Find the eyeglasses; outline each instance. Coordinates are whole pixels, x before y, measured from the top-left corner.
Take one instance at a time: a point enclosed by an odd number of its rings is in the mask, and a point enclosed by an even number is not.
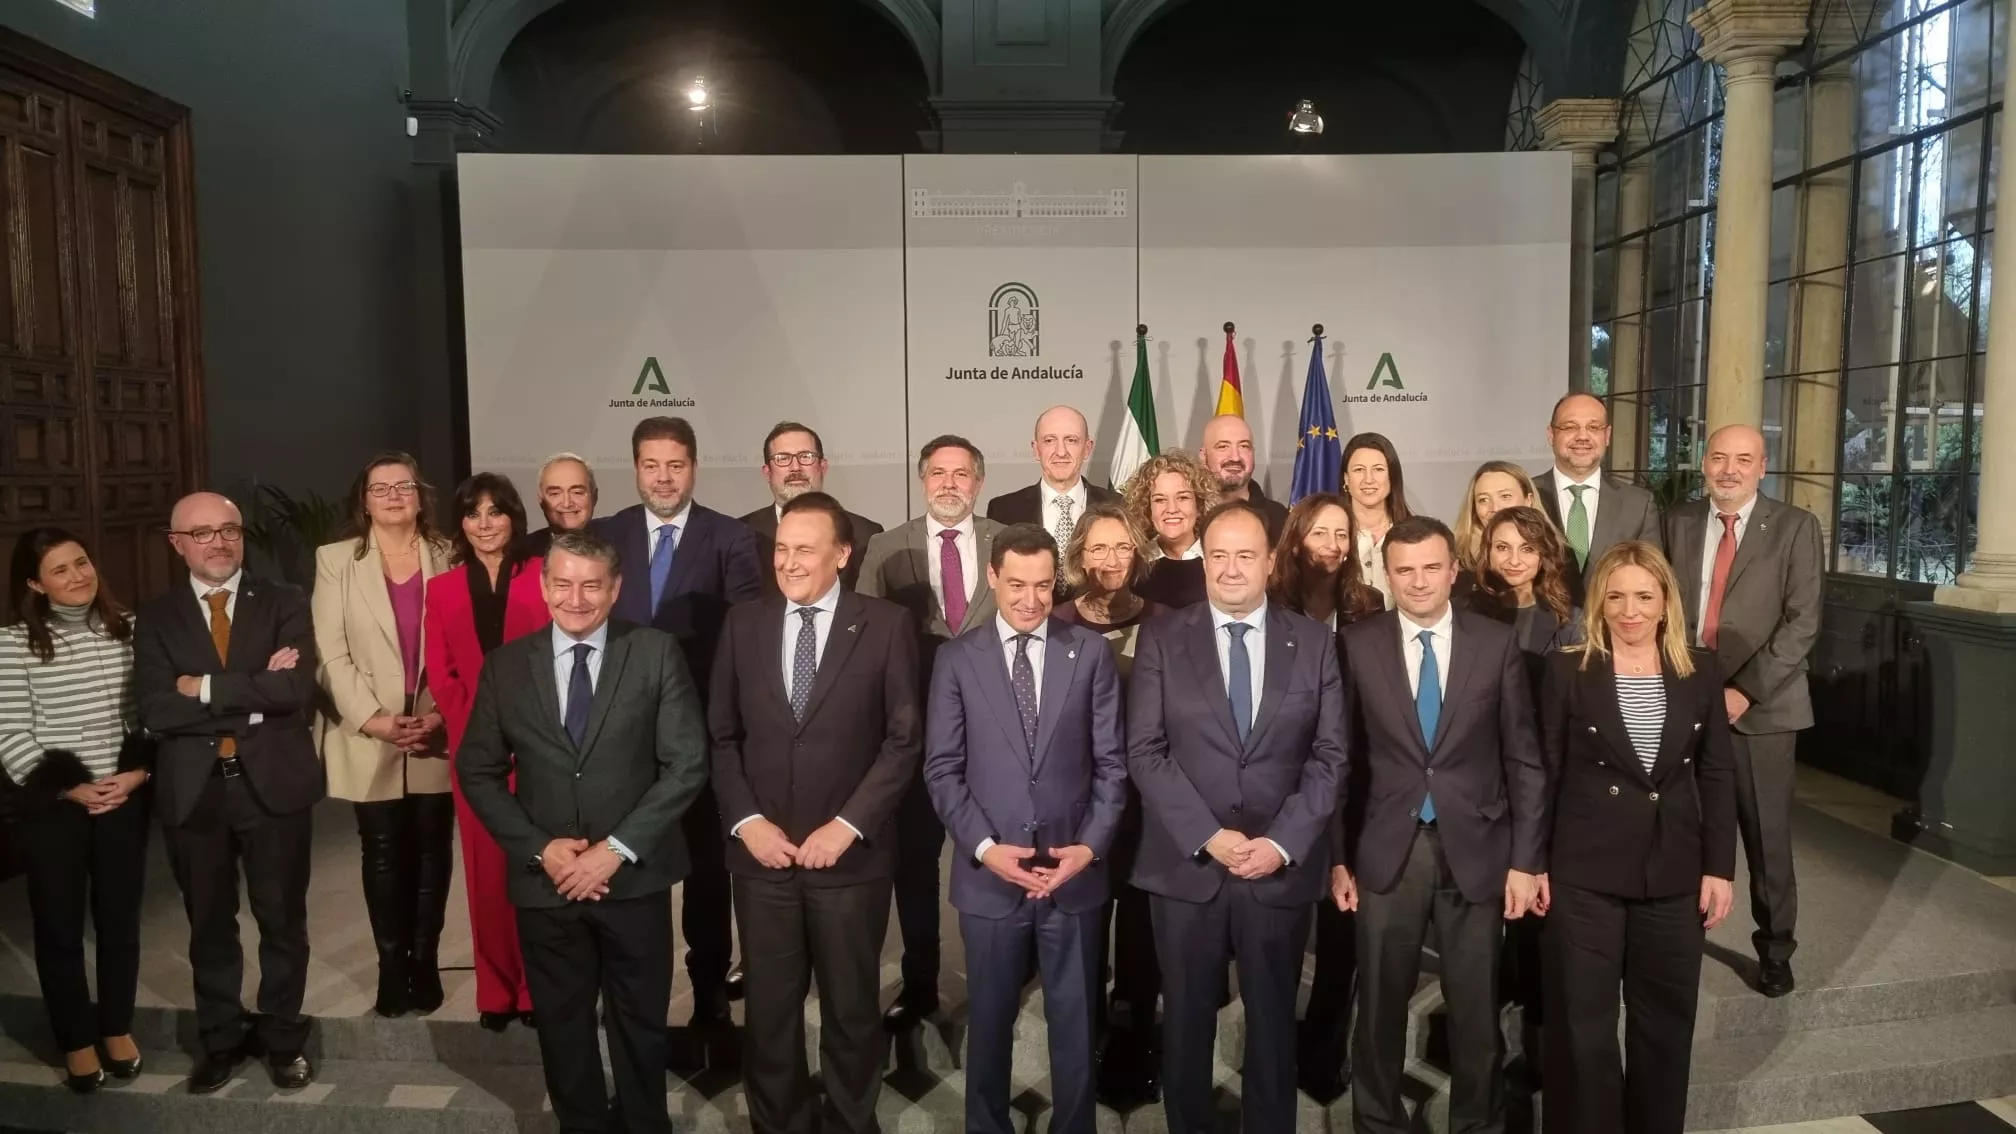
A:
[[[228,543],[238,543],[243,539],[245,531],[242,526],[233,524],[220,527],[203,527],[190,530],[178,530],[170,529],[169,534],[183,536],[200,545],[209,545],[221,536]]]
[[[768,463],[773,467],[781,470],[790,468],[794,465],[810,467],[815,465],[823,459],[822,454],[812,451],[802,451],[794,453],[781,452],[772,454],[768,459]]]
[[[410,496],[415,494],[419,488],[418,482],[409,480],[393,483],[375,483],[368,486],[366,490],[367,494],[374,498],[384,498],[396,493],[402,496]]]
[[[1084,554],[1087,559],[1093,561],[1101,561],[1111,559],[1128,559],[1134,556],[1136,550],[1132,544],[1118,544],[1114,545],[1092,545],[1085,548]]]

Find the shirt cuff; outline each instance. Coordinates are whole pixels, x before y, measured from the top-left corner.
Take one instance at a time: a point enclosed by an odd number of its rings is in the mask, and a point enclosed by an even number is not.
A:
[[[749,823],[762,817],[761,813],[756,813],[743,818],[731,826],[729,830],[729,837],[734,838],[739,838],[739,831]]]
[[[865,837],[859,829],[843,817],[836,815],[835,819],[854,833],[857,840],[865,843]]]
[[[979,842],[974,853],[974,857],[976,861],[984,863],[984,857],[988,850],[996,845],[996,840],[988,836]]]
[[[248,726],[255,726],[259,724],[263,721],[263,713],[254,712],[248,715]]]
[[[1279,843],[1271,838],[1267,838],[1266,841],[1275,848],[1282,858],[1285,864],[1292,865],[1294,860]]]
[[[203,675],[200,680],[198,698],[200,703],[209,704],[211,700],[211,675]]]
[[[638,858],[630,849],[612,836],[606,840],[610,849],[616,854],[630,864],[634,865],[638,862]]]

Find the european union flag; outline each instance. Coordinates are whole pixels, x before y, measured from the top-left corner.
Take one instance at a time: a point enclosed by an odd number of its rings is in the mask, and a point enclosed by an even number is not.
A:
[[[1318,323],[1312,330],[1312,349],[1300,415],[1297,447],[1290,498],[1290,504],[1314,493],[1340,491],[1342,458],[1341,445],[1323,361],[1323,327]]]

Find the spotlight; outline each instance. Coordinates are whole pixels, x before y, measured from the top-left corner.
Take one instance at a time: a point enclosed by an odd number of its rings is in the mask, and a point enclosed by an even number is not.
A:
[[[710,104],[710,95],[705,84],[705,78],[696,76],[685,92],[686,99],[690,109],[697,111],[707,109]]]
[[[1297,106],[1289,118],[1289,129],[1292,134],[1303,135],[1320,135],[1324,129],[1324,120],[1316,111],[1313,100],[1304,99],[1299,101]]]

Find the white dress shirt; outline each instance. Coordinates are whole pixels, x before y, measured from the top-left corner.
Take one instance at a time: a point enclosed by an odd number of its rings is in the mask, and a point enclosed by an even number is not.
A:
[[[1713,584],[1714,567],[1723,532],[1723,524],[1719,516],[1722,509],[1710,498],[1702,553],[1697,611],[1697,625],[1694,640],[1696,645],[1707,646],[1702,634],[1706,626],[1708,610]],[[1745,504],[1738,508],[1735,534],[1739,550],[1759,497],[1754,493]]]
[[[792,693],[798,636],[804,618],[797,612],[803,608],[787,599],[784,608],[780,655],[783,686],[788,700]],[[818,666],[822,661],[837,612],[837,603],[841,588],[837,579],[827,592],[809,605],[819,612],[812,617],[815,641],[814,668],[815,681]],[[742,817],[730,827],[729,837],[739,837],[739,831],[749,822],[762,816],[760,812]],[[843,818],[841,822],[861,838],[860,831]]]
[[[967,589],[967,600],[969,608],[973,605],[972,592],[979,578],[975,573],[978,566],[977,540],[973,515],[970,513],[956,525],[943,525],[933,518],[926,518],[925,556],[931,589],[938,600],[940,612],[946,611],[944,583],[941,559],[942,531],[955,530],[958,534],[954,542],[960,558],[963,580]],[[950,629],[955,636],[961,627],[951,625]]]
[[[1181,555],[1176,557],[1181,560],[1201,560],[1203,556],[1201,539],[1194,541]]]
[[[1084,479],[1081,475],[1071,490],[1060,493],[1053,489],[1047,480],[1039,480],[1039,495],[1041,502],[1041,520],[1043,528],[1055,535],[1062,515],[1058,502],[1061,498],[1068,498],[1072,501],[1071,516],[1074,526],[1082,521],[1088,502],[1088,493]]]
[[[242,567],[221,584],[212,584],[190,574],[189,581],[199,601],[207,630],[212,620],[211,609],[206,597],[214,591],[221,590],[226,593],[225,616],[235,624],[237,601],[243,578]],[[204,704],[209,704],[211,700],[211,675],[201,676],[198,700]],[[253,712],[248,715],[248,725],[258,725],[263,719],[263,713]]]
[[[1449,676],[1453,625],[1453,603],[1446,607],[1439,620],[1432,624],[1418,623],[1404,611],[1400,612],[1399,622],[1403,654],[1406,665],[1410,692],[1418,699],[1421,667],[1423,658],[1422,645],[1418,636],[1424,629],[1433,633],[1431,641],[1437,663],[1438,691],[1446,697]],[[1425,738],[1431,743],[1434,738]]]
[[[1207,603],[1212,621],[1221,677],[1224,682],[1229,701],[1231,676],[1230,657],[1232,635],[1224,628],[1236,622],[1250,627],[1243,640],[1250,664],[1250,701],[1256,720],[1264,689],[1264,682],[1267,603],[1263,600],[1259,607],[1242,618],[1236,618],[1222,611],[1214,604]],[[1287,864],[1294,860],[1277,841],[1267,838]],[[1248,721],[1249,734],[1254,721]]]
[[[1571,486],[1580,486],[1588,488],[1581,495],[1588,522],[1587,530],[1593,545],[1604,475],[1600,466],[1584,480],[1576,480],[1557,465],[1553,468],[1561,527],[1564,540],[1569,516],[1575,501],[1575,495],[1571,490]]]
[[[674,556],[687,531],[687,527],[693,502],[690,496],[677,513],[668,519],[661,518],[647,506],[644,510],[646,525],[646,551],[647,561],[645,568],[647,580],[649,559],[656,554],[660,530],[668,526],[673,527],[672,544]]]
[[[1030,632],[1032,640],[1027,647],[1038,707],[1040,713],[1048,619]],[[996,629],[1002,643],[1004,660],[1012,681],[1018,647],[1017,638],[1021,632],[1016,630],[997,612]],[[986,851],[996,845],[996,839],[988,837],[982,839],[974,851],[975,860],[982,860]],[[1041,851],[1046,848],[1034,848]]]
[[[557,623],[551,627],[551,636],[560,718],[564,723],[568,707],[572,674],[575,664],[574,647],[583,644],[591,646],[586,663],[588,669],[591,692],[599,685],[599,675],[608,640],[608,625],[606,621],[587,636],[577,639],[561,629]],[[611,836],[607,841],[611,850],[634,865],[638,858],[631,850]]]

